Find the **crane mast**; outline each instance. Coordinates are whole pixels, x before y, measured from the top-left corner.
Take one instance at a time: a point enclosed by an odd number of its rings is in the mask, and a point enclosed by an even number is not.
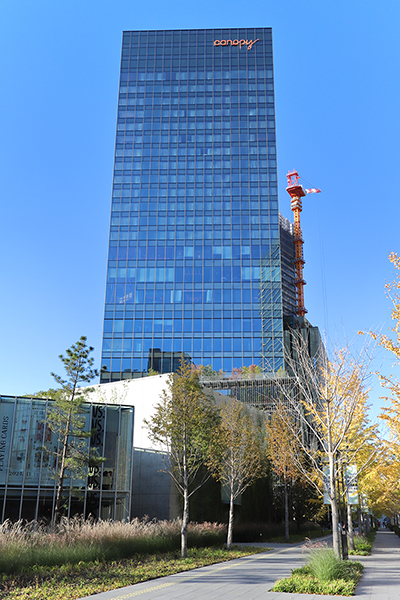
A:
[[[322,190],[315,188],[305,190],[299,182],[300,177],[297,171],[293,170],[288,172],[287,177],[287,181],[288,185],[286,189],[291,198],[291,209],[294,214],[294,235],[295,257],[294,261],[296,277],[295,279],[296,291],[296,301],[297,309],[296,311],[298,316],[304,316],[307,312],[304,303],[304,286],[306,283],[303,276],[303,269],[305,262],[303,252],[303,248],[304,242],[302,234],[300,215],[302,211],[302,198],[309,193],[318,193]]]

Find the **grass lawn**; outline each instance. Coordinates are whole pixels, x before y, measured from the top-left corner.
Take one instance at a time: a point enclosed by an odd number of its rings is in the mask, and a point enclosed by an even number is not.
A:
[[[49,567],[32,567],[16,574],[0,575],[0,600],[73,600],[105,591],[110,590],[204,566],[230,560],[260,552],[265,552],[266,548],[234,548],[229,551],[223,548],[194,548],[188,550],[188,558],[184,559],[180,558],[179,552],[160,553],[149,555],[138,555],[134,558],[111,562],[83,562],[73,565],[68,565]]]
[[[284,535],[271,537],[267,539],[267,542],[276,543],[287,543],[292,544],[304,541],[307,539],[313,539],[323,537],[331,534],[331,530],[325,529],[314,529],[316,530],[305,531],[299,534],[290,534],[289,539],[290,540],[286,540]]]

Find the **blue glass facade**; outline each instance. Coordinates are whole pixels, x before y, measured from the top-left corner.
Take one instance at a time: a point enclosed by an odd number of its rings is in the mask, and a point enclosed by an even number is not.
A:
[[[124,32],[123,36],[104,327],[102,361],[107,370],[102,376],[102,382],[145,375],[150,368],[163,372],[172,370],[182,352],[196,364],[210,365],[213,370],[231,373],[232,369],[256,364],[270,372],[283,367],[282,293],[277,180],[272,40],[271,28],[243,29],[144,31]]]

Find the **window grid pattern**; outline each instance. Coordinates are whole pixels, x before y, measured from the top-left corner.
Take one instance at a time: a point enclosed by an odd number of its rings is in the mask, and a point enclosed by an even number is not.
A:
[[[145,375],[150,367],[165,372],[174,367],[177,357],[183,352],[196,364],[210,365],[213,370],[230,373],[232,369],[258,363],[271,372],[283,367],[282,294],[281,286],[273,73],[271,28],[254,29],[192,30],[125,32],[123,36],[104,327],[102,361],[107,370],[102,376],[102,382]],[[246,45],[214,46],[214,40],[244,40],[259,40],[248,50]]]
[[[0,421],[2,425],[0,461],[0,523],[6,521],[51,519],[53,515],[57,483],[57,479],[54,475],[55,459],[51,452],[59,447],[59,440],[46,423],[48,412],[55,403],[51,400],[0,396]],[[130,488],[132,460],[133,425],[134,409],[126,406],[83,403],[82,416],[84,420],[84,431],[91,432],[91,437],[86,439],[86,449],[96,449],[98,456],[105,459],[98,467],[88,467],[86,475],[73,479],[68,469],[64,480],[63,503],[67,517],[77,514],[92,515],[96,518],[124,520],[130,518],[131,493]]]

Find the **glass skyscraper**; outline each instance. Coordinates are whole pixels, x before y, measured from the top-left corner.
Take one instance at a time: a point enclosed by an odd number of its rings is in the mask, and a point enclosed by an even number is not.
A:
[[[182,353],[196,364],[209,365],[215,371],[223,370],[227,374],[244,366],[258,365],[269,373],[283,368],[283,313],[279,217],[278,209],[272,35],[271,28],[242,29],[131,31],[123,33],[104,325],[102,361],[107,370],[102,375],[102,382],[146,375],[150,369],[163,372],[174,370]]]

